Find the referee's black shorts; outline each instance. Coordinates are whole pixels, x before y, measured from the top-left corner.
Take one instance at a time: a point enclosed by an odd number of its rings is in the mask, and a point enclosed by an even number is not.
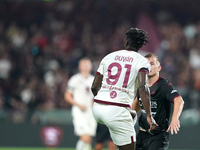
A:
[[[107,126],[102,124],[100,124],[98,123],[96,134],[96,138],[94,139],[96,139],[96,143],[104,143],[105,141],[109,141],[113,140],[111,139],[109,131]]]
[[[136,142],[136,150],[167,150],[169,146],[169,133],[167,132],[162,132],[156,135],[151,135],[150,133],[143,131],[139,130],[139,131],[136,138],[137,139]]]

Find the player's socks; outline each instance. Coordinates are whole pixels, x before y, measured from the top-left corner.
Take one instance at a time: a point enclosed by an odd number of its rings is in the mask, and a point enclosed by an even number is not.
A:
[[[92,150],[91,145],[91,144],[86,143],[84,147],[84,150]]]
[[[76,150],[83,150],[84,148],[85,143],[81,140],[79,140],[76,145]]]
[[[76,150],[91,150],[92,148],[91,149],[91,144],[86,143],[81,140],[79,140],[76,145]]]

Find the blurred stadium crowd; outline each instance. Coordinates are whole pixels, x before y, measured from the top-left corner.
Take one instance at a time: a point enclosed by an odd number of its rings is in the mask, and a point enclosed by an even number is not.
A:
[[[69,77],[77,72],[77,65],[80,58],[85,57],[89,57],[93,63],[93,69],[92,73],[94,74],[101,58],[108,53],[122,48],[124,33],[131,27],[137,27],[146,30],[150,39],[150,44],[143,48],[142,53],[155,53],[160,57],[162,64],[162,68],[161,75],[169,79],[179,91],[185,101],[185,105],[184,110],[189,109],[194,109],[199,110],[200,102],[200,13],[198,7],[199,1],[189,3],[185,0],[175,2],[171,1],[164,2],[160,1],[112,0],[80,0],[42,1],[27,1],[6,1],[0,2],[0,12],[1,16],[0,21],[0,119],[6,121],[17,123],[25,122],[38,123],[38,112],[40,112],[57,109],[70,109],[70,105],[65,102],[63,97]]]

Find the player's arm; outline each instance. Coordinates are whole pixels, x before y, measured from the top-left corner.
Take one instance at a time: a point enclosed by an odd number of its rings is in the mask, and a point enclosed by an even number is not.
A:
[[[147,82],[147,74],[144,70],[143,72],[140,68],[140,72],[139,70],[138,75],[139,91],[140,95],[144,108],[146,112],[147,118],[147,120],[150,125],[150,127],[149,131],[153,130],[156,126],[158,126],[153,118],[151,113],[150,100],[150,92]]]
[[[65,101],[71,104],[71,105],[75,105],[79,107],[82,111],[85,111],[86,109],[86,107],[82,105],[81,105],[75,101],[74,102],[73,95],[71,92],[67,91],[66,91],[64,95],[64,97]]]
[[[101,86],[103,78],[103,75],[99,74],[101,73],[96,73],[95,77],[92,84],[91,90],[94,96],[96,96]]]
[[[140,104],[137,98],[138,97],[136,97],[132,105],[132,109],[129,110],[130,113],[133,119],[136,118],[134,117],[138,115],[137,114],[141,109]]]
[[[167,131],[171,131],[171,134],[173,134],[173,131],[176,135],[177,133],[178,132],[180,127],[180,123],[179,118],[182,112],[184,104],[184,102],[181,96],[179,96],[175,98],[174,101],[174,106],[173,113],[172,117],[171,122]]]
[[[136,111],[138,113],[141,109],[139,101],[137,97],[136,97],[132,105],[132,109]]]

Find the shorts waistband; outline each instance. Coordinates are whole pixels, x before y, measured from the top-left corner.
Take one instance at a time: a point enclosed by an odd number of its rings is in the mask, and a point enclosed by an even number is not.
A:
[[[124,104],[112,102],[105,101],[94,99],[94,102],[108,105],[111,105],[123,107],[127,107],[131,108],[132,107],[128,104]]]

